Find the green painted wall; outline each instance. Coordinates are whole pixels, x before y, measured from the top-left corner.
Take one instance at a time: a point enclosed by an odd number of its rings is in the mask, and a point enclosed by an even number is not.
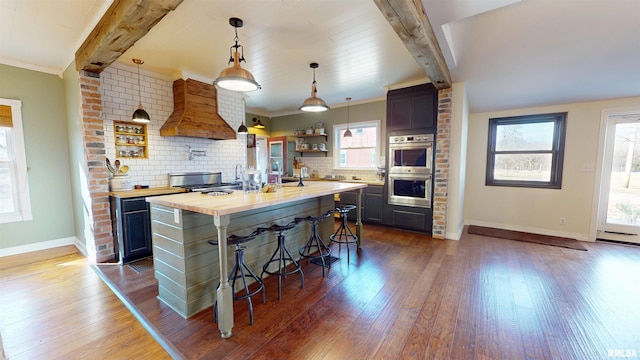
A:
[[[63,80],[57,76],[0,64],[0,97],[22,100],[22,114],[25,136],[26,156],[29,170],[28,174],[33,220],[29,221],[0,224],[0,248],[7,248],[52,240],[58,240],[74,236],[74,223],[72,211],[71,189],[69,171],[69,159],[67,126]]]
[[[331,135],[333,127],[333,125],[347,123],[347,106],[337,108],[333,108],[325,112],[313,113],[304,113],[275,117],[271,119],[270,124],[271,136],[282,136],[286,135],[293,136],[293,130],[298,129],[304,129],[308,127],[313,127],[320,122],[324,122],[325,132]],[[384,148],[386,141],[386,100],[382,100],[373,102],[349,106],[349,122],[354,123],[372,120],[381,120],[381,132],[382,148]],[[333,149],[333,139],[330,135],[326,144],[329,149]],[[330,151],[329,156],[332,155]]]
[[[76,237],[80,240],[80,244],[75,244],[82,247],[82,251],[86,252],[86,235],[91,233],[90,229],[85,229],[85,214],[88,214],[86,205],[90,204],[89,200],[83,201],[83,190],[87,186],[86,177],[84,173],[85,166],[84,155],[83,132],[83,128],[81,112],[81,99],[79,73],[75,68],[75,62],[72,62],[63,74],[67,120],[69,155],[71,192],[73,207],[73,215],[75,226],[74,232]],[[84,195],[88,197],[88,191],[84,191]]]
[[[254,114],[250,113],[245,113],[245,124],[248,128],[250,134],[262,135],[266,136],[270,136],[271,128],[271,119],[267,117]],[[253,128],[254,123],[253,120],[254,118],[259,119],[261,123],[266,127],[262,129]]]

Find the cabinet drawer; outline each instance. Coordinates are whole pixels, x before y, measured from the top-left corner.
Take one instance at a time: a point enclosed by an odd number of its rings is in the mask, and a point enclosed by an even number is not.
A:
[[[382,194],[383,192],[383,186],[379,185],[370,185],[365,189],[366,193],[371,194]]]
[[[140,198],[142,199],[124,199],[122,200],[123,212],[129,212],[133,211],[146,210],[147,208],[147,203],[144,198]]]
[[[393,225],[411,229],[425,230],[426,214],[418,212],[397,210],[393,210]]]

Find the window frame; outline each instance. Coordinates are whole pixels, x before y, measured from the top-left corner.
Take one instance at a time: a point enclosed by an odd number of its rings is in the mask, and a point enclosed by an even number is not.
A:
[[[8,142],[13,145],[10,151],[14,156],[8,161],[13,168],[15,183],[12,188],[14,192],[13,195],[16,202],[15,207],[15,211],[10,213],[0,214],[0,224],[5,223],[24,221],[28,221],[33,219],[31,210],[29,189],[27,171],[26,151],[24,139],[24,133],[21,108],[22,102],[18,100],[0,98],[0,105],[10,106],[12,114],[12,125],[10,132],[10,138]]]
[[[564,157],[564,150],[566,139],[566,121],[568,112],[553,113],[515,116],[489,119],[486,173],[485,185],[490,186],[500,186],[557,189],[561,189]],[[551,150],[520,150],[496,151],[497,139],[496,140],[498,126],[505,125],[530,124],[552,122],[554,123],[554,131]],[[503,154],[551,154],[550,181],[519,180],[496,180],[493,172],[496,160],[496,155]]]
[[[333,133],[334,137],[333,146],[333,170],[377,170],[376,159],[372,162],[375,163],[370,167],[340,167],[341,153],[341,149],[340,144],[342,139],[340,133],[348,128],[354,132],[354,129],[365,127],[376,127],[376,133],[375,158],[379,158],[381,154],[380,150],[381,148],[381,140],[382,136],[381,131],[381,120],[367,120],[369,121],[353,122],[333,125]]]

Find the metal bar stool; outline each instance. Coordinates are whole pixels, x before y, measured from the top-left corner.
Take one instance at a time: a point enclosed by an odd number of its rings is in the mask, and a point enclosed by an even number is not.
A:
[[[301,283],[301,288],[304,288],[304,275],[300,265],[292,256],[285,246],[285,237],[283,232],[294,228],[298,224],[295,220],[285,225],[280,225],[274,224],[270,227],[266,228],[258,228],[259,232],[269,231],[278,233],[277,237],[278,237],[277,247],[270,259],[264,264],[261,276],[262,278],[265,273],[279,277],[278,278],[278,300],[281,299],[282,278],[286,278],[286,276],[298,272],[300,273]],[[271,263],[278,263],[278,270],[270,271],[267,269]],[[287,265],[290,265],[293,264],[293,269],[288,271],[287,270]]]
[[[341,245],[345,244],[347,248],[347,258],[349,263],[349,244],[358,242],[358,238],[351,230],[348,225],[347,220],[347,216],[350,211],[356,209],[356,205],[345,205],[335,209],[336,212],[340,213],[341,223],[340,225],[334,234],[330,236],[330,243],[338,243],[340,253],[341,249]]]
[[[266,303],[266,296],[263,279],[257,276],[247,265],[244,260],[244,250],[246,246],[241,245],[251,240],[261,233],[258,229],[250,234],[245,236],[230,235],[227,239],[228,246],[236,246],[234,255],[234,265],[232,269],[229,273],[228,279],[234,292],[233,296],[233,300],[240,300],[247,299],[249,310],[250,324],[253,325],[253,309],[251,297],[262,291],[262,302]],[[237,279],[242,279],[244,291],[243,295],[236,294],[235,284]],[[247,279],[253,279],[258,285],[257,289],[250,291],[247,283]],[[217,324],[217,299],[214,306],[214,320]],[[217,240],[208,240],[209,244],[217,246],[219,244]]]
[[[330,267],[332,260],[330,247],[325,244],[318,231],[320,221],[332,216],[335,210],[331,210],[322,215],[314,217],[312,215],[305,218],[294,218],[297,223],[304,221],[310,222],[312,225],[311,234],[309,239],[305,246],[299,249],[299,254],[314,263],[322,266],[322,274],[325,278],[325,267]],[[316,253],[317,251],[318,255],[311,255]]]

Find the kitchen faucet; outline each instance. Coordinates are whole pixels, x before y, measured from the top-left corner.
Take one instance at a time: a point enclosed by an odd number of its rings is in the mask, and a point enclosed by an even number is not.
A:
[[[243,167],[243,165],[241,164],[236,164],[235,169],[235,180],[237,181],[241,180],[241,179],[238,172],[238,167],[240,167],[240,175],[242,175]]]

